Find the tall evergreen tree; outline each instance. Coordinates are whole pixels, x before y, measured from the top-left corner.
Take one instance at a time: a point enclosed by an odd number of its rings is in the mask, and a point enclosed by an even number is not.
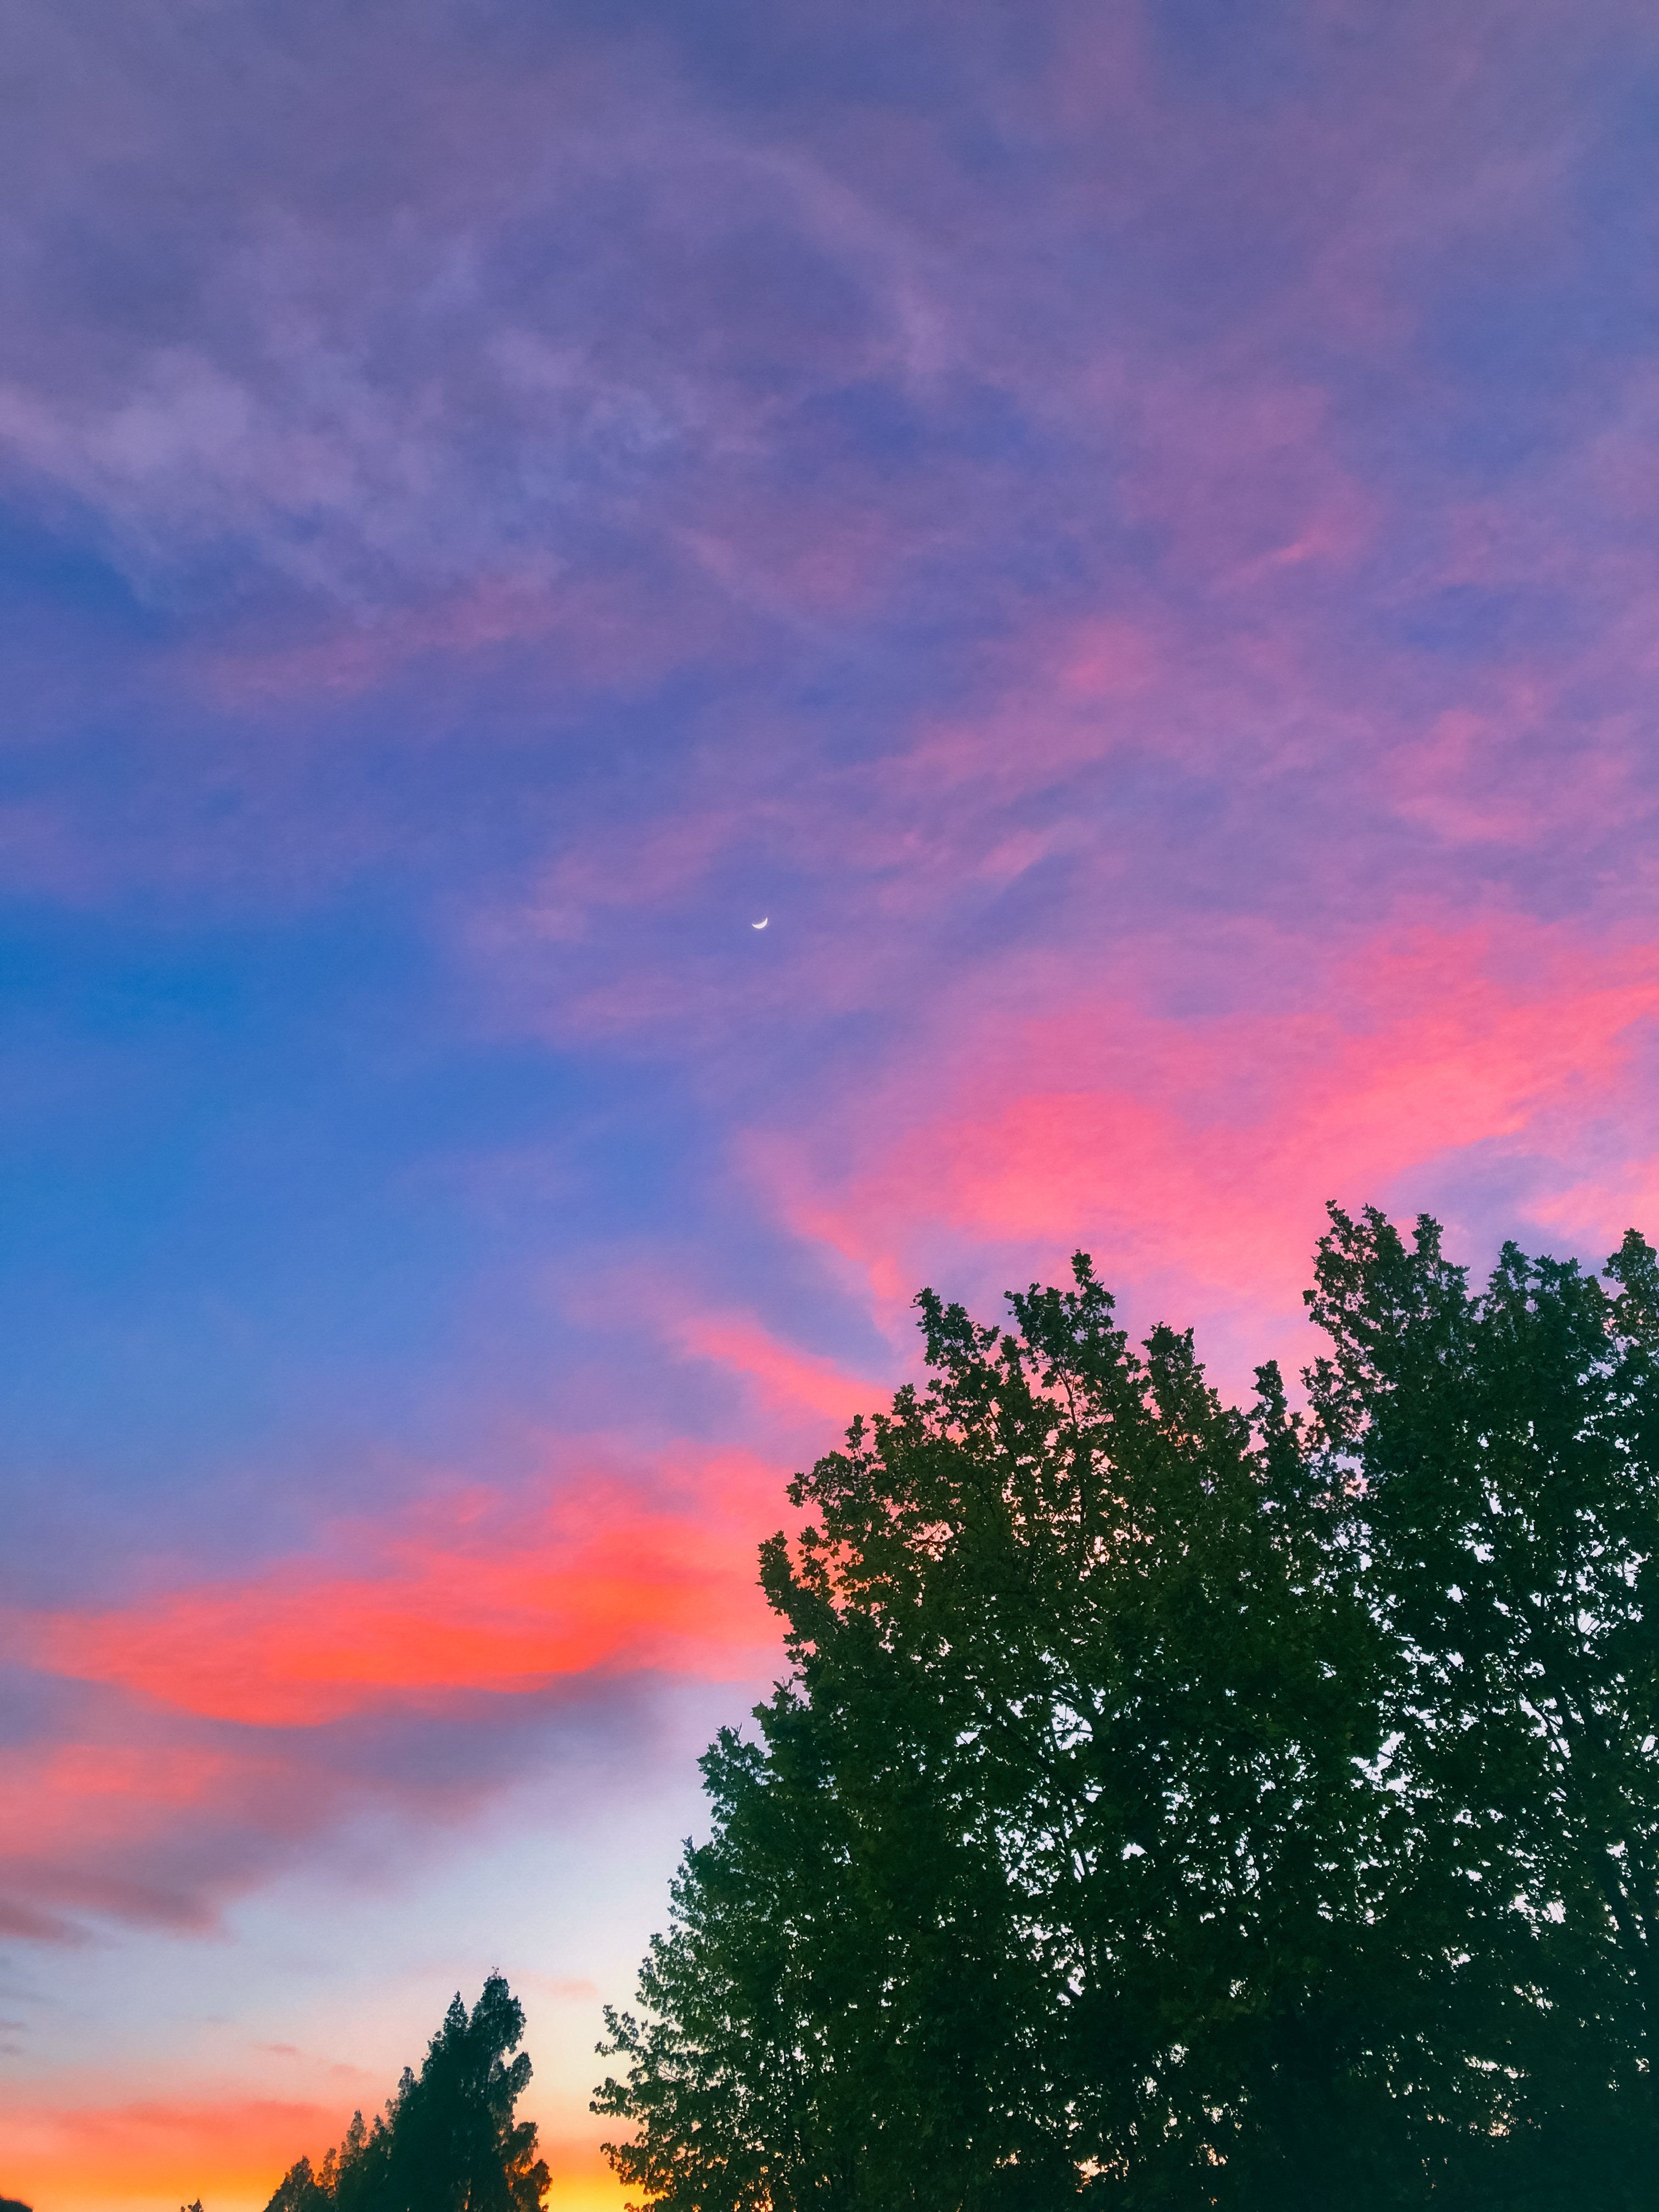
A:
[[[458,1992],[430,2045],[419,2076],[406,2068],[383,2116],[367,2127],[359,2112],[344,2138],[315,2171],[303,2156],[281,2182],[265,2212],[539,2212],[550,2185],[547,2166],[537,2155],[537,2126],[514,2118],[515,2105],[532,2076],[531,2061],[523,2051],[509,2060],[523,2038],[523,2011],[502,1976],[491,1975],[470,2016]]]

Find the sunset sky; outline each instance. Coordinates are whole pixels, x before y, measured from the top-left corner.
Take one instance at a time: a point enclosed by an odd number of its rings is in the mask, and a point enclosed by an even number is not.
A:
[[[1325,1200],[1437,1212],[1477,1267],[1505,1237],[1596,1263],[1632,1222],[1658,1232],[1659,11],[1597,0],[19,0],[0,39],[0,2189],[46,2212],[255,2212],[301,2151],[316,2157],[495,1966],[524,1997],[556,2208],[616,2205],[587,2107],[602,2000],[623,2001],[699,1804],[696,1753],[764,1692],[781,1661],[753,1570],[789,1478],[916,1367],[912,1296],[926,1282],[979,1310],[1087,1246],[1133,1328],[1190,1322],[1222,1388],[1316,1352],[1300,1304]]]

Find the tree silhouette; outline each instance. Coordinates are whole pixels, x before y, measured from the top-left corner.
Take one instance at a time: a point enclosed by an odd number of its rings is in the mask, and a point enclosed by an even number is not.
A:
[[[547,2166],[537,2156],[537,2126],[514,2119],[514,2106],[532,2074],[527,2053],[508,2059],[523,2038],[523,2009],[501,1976],[492,1975],[470,2016],[458,1992],[431,2043],[418,2077],[407,2067],[382,2116],[366,2127],[361,2112],[355,2114],[346,2136],[315,2171],[304,2156],[288,2172],[265,2212],[539,2212],[550,2185]]]
[[[1409,1249],[1382,1215],[1333,1212],[1310,1301],[1334,1348],[1305,1377],[1310,1416],[1294,1416],[1271,1365],[1247,1414],[1220,1403],[1182,1335],[1161,1328],[1132,1351],[1083,1255],[1071,1289],[1015,1296],[1006,1332],[922,1294],[930,1387],[907,1390],[791,1488],[807,1525],[763,1547],[763,1583],[785,1623],[793,1671],[757,1714],[758,1742],[725,1731],[704,1759],[714,1834],[686,1854],[632,2014],[611,2012],[606,2055],[624,2063],[594,2103],[634,2131],[609,2151],[620,2175],[669,2212],[1015,2212],[1077,2196],[1127,2212],[1183,2209],[1646,2206],[1658,2147],[1651,2023],[1659,1891],[1659,1267],[1632,1236],[1600,1281],[1508,1247],[1486,1291],[1473,1294],[1425,1219]]]

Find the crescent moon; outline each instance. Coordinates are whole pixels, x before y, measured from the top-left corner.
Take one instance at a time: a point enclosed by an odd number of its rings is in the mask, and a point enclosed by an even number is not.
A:
[[[769,916],[751,923],[751,927],[757,930],[762,930],[769,927]]]

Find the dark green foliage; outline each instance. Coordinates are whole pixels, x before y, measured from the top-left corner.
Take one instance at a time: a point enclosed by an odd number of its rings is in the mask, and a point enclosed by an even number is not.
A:
[[[641,2015],[612,2014],[606,2055],[626,2062],[595,2106],[635,2130],[611,2154],[623,2179],[673,2212],[1047,2208],[1079,2194],[1115,2208],[1557,2206],[1593,2183],[1598,2209],[1648,2204],[1658,2150],[1648,2046],[1659,1839],[1658,1677],[1649,1583],[1659,1571],[1659,1269],[1634,1237],[1608,1267],[1615,1289],[1509,1249],[1482,1296],[1443,1261],[1432,1223],[1409,1251],[1381,1215],[1333,1216],[1310,1302],[1334,1349],[1306,1377],[1312,1419],[1292,1418],[1272,1367],[1248,1417],[1219,1404],[1182,1336],[1161,1329],[1132,1352],[1082,1256],[1073,1290],[1015,1297],[1013,1329],[988,1330],[923,1294],[930,1387],[909,1391],[791,1489],[810,1524],[763,1549],[763,1585],[786,1624],[794,1671],[758,1714],[758,1744],[725,1732],[704,1759],[714,1832],[687,1856],[641,1978]]]
[[[306,2157],[291,2168],[267,2206],[266,2212],[539,2212],[550,2183],[546,2165],[537,2158],[536,2125],[514,2119],[515,2104],[532,2076],[527,2053],[507,2061],[523,2037],[523,2012],[503,1978],[490,1976],[470,2017],[458,1993],[431,2044],[418,2078],[405,2068],[398,2090],[370,2128],[356,2114],[344,2142],[314,2172]]]
[[[1334,1215],[1309,1303],[1334,1346],[1307,1378],[1327,1462],[1356,1481],[1350,1540],[1364,1547],[1367,1599],[1390,1633],[1380,1707],[1389,1747],[1391,1909],[1413,1938],[1411,1969],[1425,2028],[1483,2080],[1494,2202],[1514,2204],[1652,2203],[1656,2151],[1654,2036],[1659,2021],[1659,1276],[1653,1251],[1632,1231],[1605,1269],[1612,1286],[1506,1244],[1484,1295],[1442,1257],[1437,1224],[1420,1218],[1410,1249],[1380,1213]]]

